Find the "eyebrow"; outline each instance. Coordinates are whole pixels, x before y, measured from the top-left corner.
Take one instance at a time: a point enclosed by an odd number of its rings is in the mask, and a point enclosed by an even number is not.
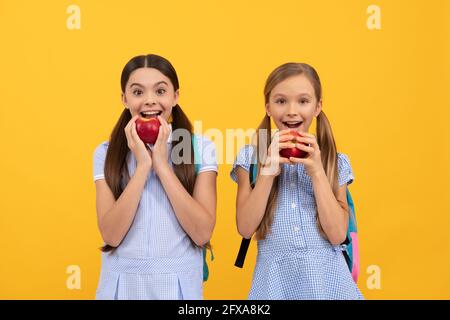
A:
[[[298,97],[305,96],[309,97],[309,98],[313,97],[308,93],[302,93],[298,95]],[[281,93],[278,93],[274,95],[273,98],[274,98],[278,96],[285,97],[285,95]]]
[[[155,87],[161,84],[169,85],[168,84],[166,81],[160,81],[156,83],[153,87]],[[135,85],[136,85],[143,88],[146,86],[143,85],[138,83],[134,83],[130,85],[130,88]]]

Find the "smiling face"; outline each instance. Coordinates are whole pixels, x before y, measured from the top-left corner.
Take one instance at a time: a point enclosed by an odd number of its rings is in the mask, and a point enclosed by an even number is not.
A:
[[[322,108],[321,101],[317,101],[314,88],[308,78],[302,74],[285,79],[277,84],[270,93],[269,100],[266,104],[266,112],[273,120],[279,130],[289,129],[301,132],[308,132],[313,119],[318,116]]]
[[[172,108],[178,103],[179,92],[175,91],[173,85],[168,77],[167,77],[158,70],[154,68],[138,68],[132,72],[126,85],[125,91],[122,95],[122,102],[130,111],[132,117],[139,114],[143,117],[155,117],[160,114],[164,119],[168,120],[172,112]]]

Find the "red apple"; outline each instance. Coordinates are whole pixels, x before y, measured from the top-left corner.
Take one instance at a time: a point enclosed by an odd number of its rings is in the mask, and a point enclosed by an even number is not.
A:
[[[156,142],[161,124],[159,120],[156,117],[148,118],[139,117],[136,121],[136,130],[138,135],[144,143],[154,144]]]
[[[280,151],[280,156],[286,158],[292,157],[299,158],[304,158],[309,154],[305,151],[301,150],[296,147],[292,147],[294,148],[290,148],[282,149]],[[295,144],[298,143],[295,138],[296,136],[301,137],[301,136],[297,131],[291,130],[288,134],[292,135],[295,137],[294,138],[291,142]],[[304,143],[303,143],[303,144],[307,145]]]

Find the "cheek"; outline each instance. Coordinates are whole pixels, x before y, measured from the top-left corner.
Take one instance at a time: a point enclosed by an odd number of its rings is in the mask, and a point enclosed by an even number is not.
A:
[[[315,110],[313,105],[309,106],[300,111],[301,116],[305,119],[305,120],[310,121],[314,118],[315,114]]]
[[[171,98],[172,97],[164,96],[166,97],[161,97],[159,100],[161,105],[166,109],[170,109],[170,111],[175,104],[175,99]]]
[[[142,96],[129,95],[128,97],[127,95],[127,100],[129,105],[135,105],[135,106],[139,104],[142,99]]]
[[[284,111],[282,107],[278,106],[269,106],[269,110],[268,108],[269,113],[274,120],[275,121],[277,121],[281,119],[284,113]]]

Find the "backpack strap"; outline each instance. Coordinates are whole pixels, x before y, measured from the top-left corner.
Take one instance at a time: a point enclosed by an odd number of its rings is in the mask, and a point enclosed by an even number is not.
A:
[[[244,263],[245,259],[251,239],[252,238],[249,239],[242,237],[240,248],[234,265],[237,267],[242,268]],[[252,157],[252,161],[250,165],[249,172],[249,180],[252,190],[254,187],[256,182],[257,172],[257,166],[254,162],[255,157]]]
[[[346,242],[347,246],[346,250],[344,255],[355,283],[357,283],[358,278],[360,271],[360,264],[359,249],[358,236],[356,216],[356,213],[353,200],[350,192],[347,187],[347,200],[349,207],[349,222]]]
[[[195,174],[197,175],[199,173],[200,167],[200,163],[199,159],[200,155],[196,141],[196,138],[194,134],[192,134],[192,144],[193,148],[194,156]],[[203,281],[207,281],[209,277],[209,270],[206,259],[207,254],[207,250],[206,246],[204,246],[202,252],[203,250]],[[212,249],[209,249],[211,253],[211,261],[213,261],[214,257]]]
[[[197,146],[196,139],[194,134],[192,134],[192,143],[194,156],[195,174],[197,175],[199,171],[200,167],[200,162],[198,158],[199,158],[199,152]]]

